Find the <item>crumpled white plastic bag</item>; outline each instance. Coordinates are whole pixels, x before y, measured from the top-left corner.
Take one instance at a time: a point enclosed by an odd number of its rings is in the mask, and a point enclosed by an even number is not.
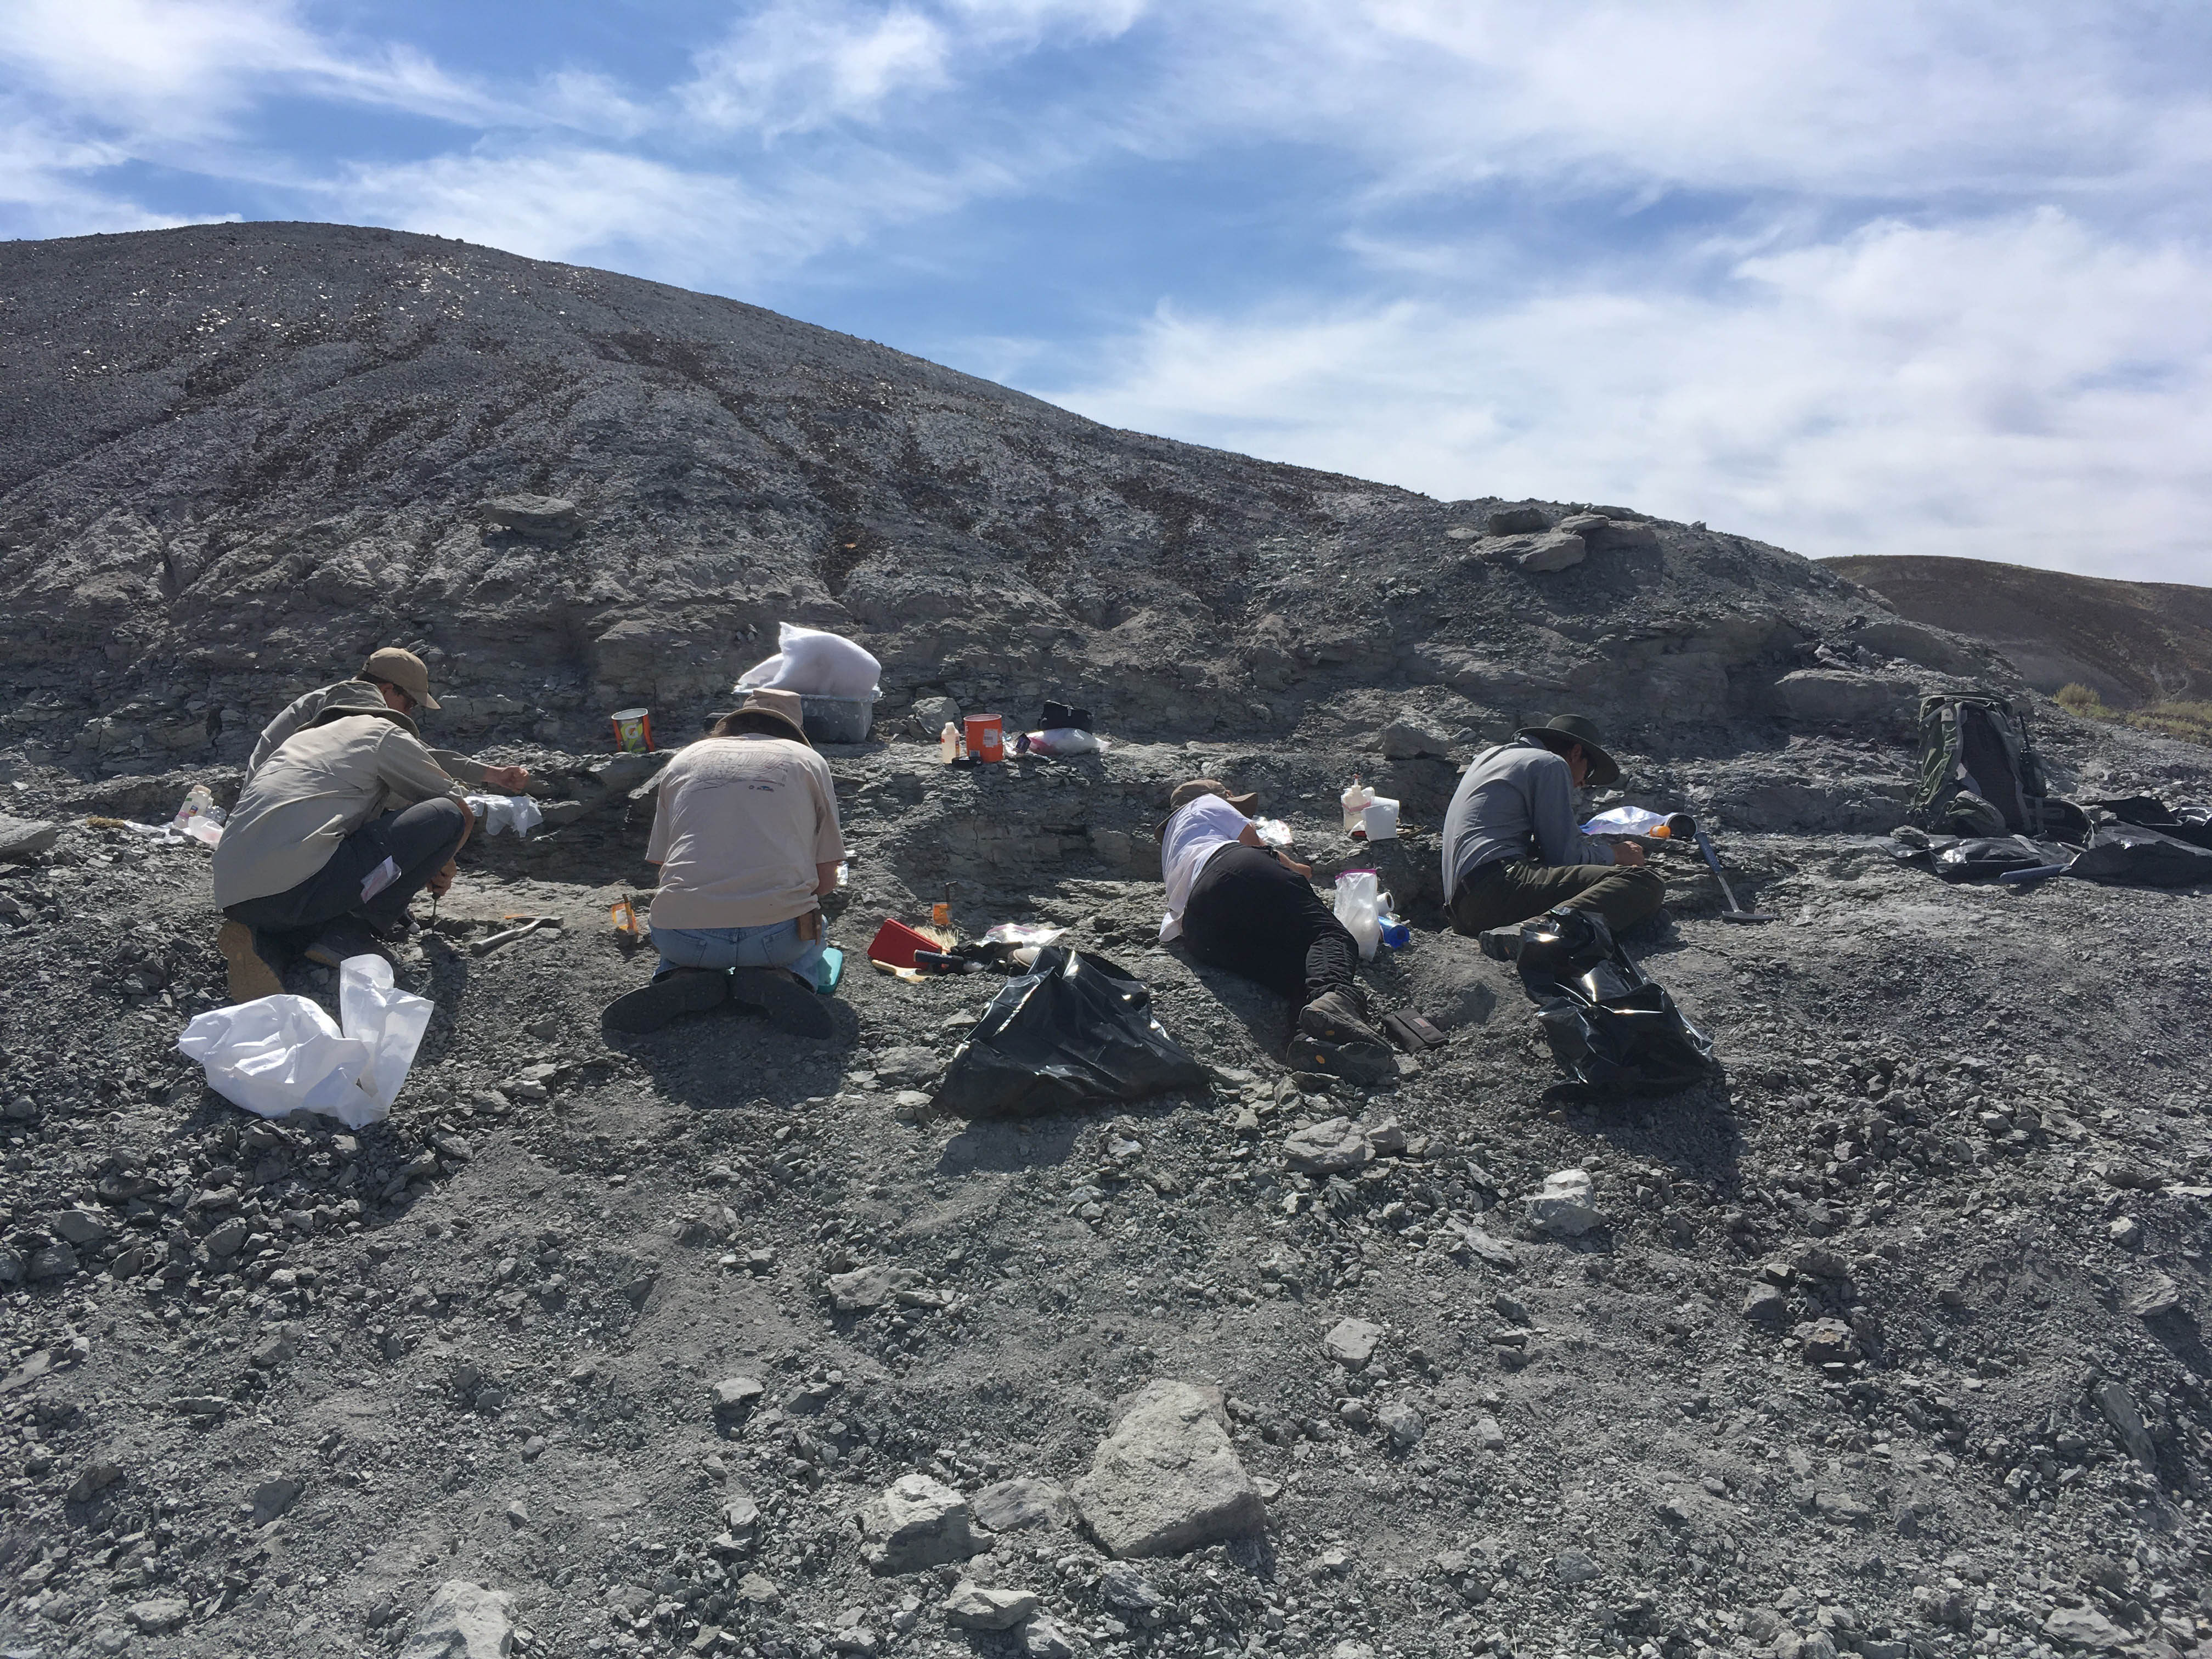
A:
[[[328,1115],[351,1128],[386,1118],[409,1072],[434,1008],[430,1001],[395,988],[391,965],[378,956],[348,957],[341,965],[340,1006],[343,1031],[316,1001],[282,994],[208,1012],[193,1018],[177,1040],[179,1051],[202,1064],[210,1086],[227,1100],[261,1116],[276,1118],[306,1110]]]
[[[1335,916],[1353,936],[1364,960],[1373,959],[1381,943],[1384,925],[1382,916],[1390,905],[1389,896],[1380,890],[1378,874],[1372,870],[1346,871],[1335,878],[1333,910]]]
[[[506,830],[513,830],[520,838],[526,839],[543,819],[544,814],[534,800],[526,796],[470,795],[465,797],[468,805],[481,816],[485,836],[495,836]]]
[[[879,694],[880,661],[856,642],[831,633],[783,623],[779,624],[779,653],[749,668],[735,684],[739,692],[763,688],[789,690],[799,694],[873,702]]]

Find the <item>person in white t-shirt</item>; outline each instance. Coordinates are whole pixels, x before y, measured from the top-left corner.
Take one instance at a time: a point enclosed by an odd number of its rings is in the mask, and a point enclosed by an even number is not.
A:
[[[1164,942],[1179,939],[1196,960],[1261,983],[1287,998],[1297,1011],[1291,1058],[1303,1069],[1323,1069],[1368,1082],[1395,1078],[1395,1056],[1370,1023],[1365,999],[1355,976],[1358,945],[1310,884],[1310,869],[1263,843],[1249,816],[1258,799],[1255,793],[1234,794],[1218,780],[1200,777],[1179,785],[1170,798],[1170,815],[1161,829],[1163,878],[1168,902],[1159,936]]]
[[[837,865],[845,858],[830,769],[805,737],[799,696],[785,690],[755,690],[742,708],[720,719],[708,736],[682,749],[660,774],[647,860],[660,866],[661,879],[651,907],[651,939],[662,960],[653,981],[611,1004],[605,1017],[609,1028],[631,1035],[656,1030],[678,1016],[732,1001],[763,1011],[778,1029],[800,1036],[827,1036],[835,1027],[815,988],[823,949],[820,896],[835,890]]]

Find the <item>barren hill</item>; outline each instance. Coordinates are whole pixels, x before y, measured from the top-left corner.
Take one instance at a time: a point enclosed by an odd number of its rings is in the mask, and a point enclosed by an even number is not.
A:
[[[2086,684],[2116,708],[2212,695],[2212,588],[2178,584],[2127,582],[1970,559],[1911,556],[1850,556],[1820,562],[1876,592],[1903,617],[1987,641],[2005,653],[2030,684],[2048,694],[2071,682]]]
[[[161,1659],[508,1654],[704,1659],[1325,1659],[1614,1653],[1657,1659],[1949,1659],[2081,1650],[2201,1657],[2212,1634],[2212,1360],[2203,1339],[2212,1176],[2205,894],[2052,881],[2036,890],[1951,888],[1893,857],[1921,691],[2016,679],[1989,646],[1896,614],[1835,571],[1730,534],[1585,502],[1451,501],[1107,428],[1000,387],[735,302],[421,236],[315,225],[240,225],[0,246],[0,1652]],[[389,1119],[249,1118],[175,1050],[185,1022],[227,1001],[202,845],[147,834],[199,781],[228,803],[256,730],[285,700],[394,639],[426,653],[444,707],[428,732],[534,769],[545,831],[478,838],[395,970],[435,1012]],[[623,1038],[597,1015],[651,970],[608,912],[644,894],[655,755],[611,754],[605,714],[641,700],[677,743],[790,619],[850,631],[887,664],[875,738],[826,748],[852,857],[828,930],[849,960],[825,1040],[785,1038],[729,1007]],[[1669,910],[1630,948],[1714,1042],[1721,1070],[1662,1100],[1562,1086],[1515,974],[1437,925],[1437,822],[1460,767],[1523,717],[1573,708],[1608,724],[1631,803],[1696,811],[1768,926],[1723,925],[1720,886],[1680,838],[1655,845]],[[1376,867],[1416,927],[1361,971],[1379,1004],[1426,1012],[1448,1037],[1372,1091],[1287,1069],[1282,1002],[1162,945],[1156,823],[1176,782],[1204,774],[1261,790],[1321,874]],[[1006,980],[889,978],[862,960],[874,927],[945,900],[963,937],[1023,921],[1134,973],[1208,1086],[1114,1109],[969,1123],[939,1112],[931,1090]],[[2044,709],[2048,758],[2067,792],[2212,797],[2206,751]],[[929,737],[949,706],[1024,722],[1059,691],[1093,706],[1114,746],[1071,761],[941,767]],[[1406,803],[1395,843],[1344,836],[1336,799],[1352,771]],[[1588,1172],[1591,1202],[1561,1217],[1523,1200],[1563,1170]],[[332,974],[298,963],[286,988],[335,1010]],[[484,504],[520,490],[572,502],[532,520]]]

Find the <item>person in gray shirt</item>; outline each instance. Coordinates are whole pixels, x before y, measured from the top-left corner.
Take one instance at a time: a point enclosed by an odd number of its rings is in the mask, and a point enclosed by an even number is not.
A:
[[[1644,865],[1644,850],[1632,842],[1614,845],[1579,831],[1574,791],[1616,782],[1620,769],[1600,742],[1593,722],[1568,714],[1518,732],[1515,741],[1490,749],[1473,761],[1460,781],[1446,816],[1442,856],[1445,904],[1456,932],[1469,935],[1517,923],[1553,909],[1577,909],[1599,914],[1615,934],[1656,913],[1664,899],[1663,880]]]

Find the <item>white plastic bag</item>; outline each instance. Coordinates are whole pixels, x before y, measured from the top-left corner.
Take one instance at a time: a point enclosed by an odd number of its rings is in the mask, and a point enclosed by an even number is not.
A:
[[[1620,806],[1598,814],[1582,826],[1583,833],[1594,836],[1644,836],[1665,823],[1667,815],[1633,806]]]
[[[789,690],[800,694],[872,702],[878,696],[881,667],[878,659],[857,643],[833,634],[784,623],[779,625],[779,653],[749,669],[736,683],[738,692],[764,688]]]
[[[1373,960],[1380,944],[1384,926],[1382,917],[1391,906],[1390,896],[1380,890],[1378,873],[1370,870],[1347,871],[1335,878],[1334,914],[1356,939],[1363,960]]]
[[[480,815],[486,836],[494,836],[508,829],[513,830],[524,840],[543,820],[543,813],[534,800],[526,796],[470,795],[465,798],[469,806]]]
[[[1052,757],[1099,752],[1108,746],[1107,740],[1091,732],[1074,728],[1045,728],[1026,733],[1030,750]]]
[[[406,1077],[433,1009],[428,1000],[394,989],[390,965],[379,957],[348,958],[341,966],[340,1009],[347,1027],[343,1032],[318,1003],[303,997],[281,994],[212,1011],[196,1017],[178,1037],[179,1050],[203,1065],[210,1086],[228,1101],[264,1117],[282,1117],[298,1111],[322,1112],[354,1128],[386,1118]]]

